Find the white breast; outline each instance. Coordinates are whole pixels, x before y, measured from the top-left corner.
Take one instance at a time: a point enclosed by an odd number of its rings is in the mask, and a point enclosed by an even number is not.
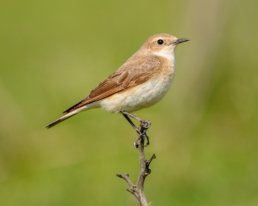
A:
[[[124,110],[128,112],[133,112],[145,108],[149,107],[155,104],[161,100],[165,95],[168,91],[170,87],[173,80],[174,74],[174,69],[170,75],[160,73],[155,79],[151,79],[146,82],[142,84],[127,90],[123,92],[118,93],[111,96],[102,100],[98,101],[99,105],[107,112],[115,113]]]

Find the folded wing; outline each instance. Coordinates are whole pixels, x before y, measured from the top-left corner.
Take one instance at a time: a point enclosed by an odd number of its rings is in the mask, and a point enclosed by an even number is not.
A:
[[[134,58],[130,59],[115,72],[110,76],[99,84],[96,88],[93,89],[87,97],[80,102],[63,112],[64,113],[68,113],[90,103],[97,101],[132,87],[136,86],[145,82],[150,78],[156,73],[159,72],[161,64],[160,60],[157,58],[148,58],[144,57],[142,58],[138,58],[137,62]]]

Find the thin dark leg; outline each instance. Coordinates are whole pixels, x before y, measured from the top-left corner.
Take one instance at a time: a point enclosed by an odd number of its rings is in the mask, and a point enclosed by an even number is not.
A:
[[[129,117],[125,114],[123,114],[123,115],[126,119],[136,131],[139,135],[140,134],[139,130],[134,124]]]
[[[142,123],[144,123],[144,127],[147,128],[149,128],[151,124],[148,120],[143,120],[125,111],[119,111],[124,115],[126,115],[131,117]]]
[[[119,111],[123,114],[129,116],[135,119],[140,122],[144,121],[143,120],[125,111]]]

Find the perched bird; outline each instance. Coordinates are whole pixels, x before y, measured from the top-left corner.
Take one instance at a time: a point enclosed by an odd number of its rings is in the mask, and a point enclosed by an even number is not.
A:
[[[121,112],[135,129],[139,133],[128,116],[133,117],[141,122],[145,121],[129,113],[152,106],[161,100],[169,90],[175,74],[175,49],[178,44],[184,42],[189,41],[189,39],[180,39],[168,34],[163,33],[154,35],[148,38],[138,51],[134,54],[116,71],[92,90],[86,98],[63,112],[63,116],[46,126],[46,128],[50,128],[59,123],[75,115],[80,112],[95,108],[101,108],[108,112],[113,113]]]

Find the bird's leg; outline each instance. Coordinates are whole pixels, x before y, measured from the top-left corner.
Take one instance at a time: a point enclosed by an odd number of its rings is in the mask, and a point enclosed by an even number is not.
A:
[[[143,123],[145,128],[149,128],[151,124],[152,123],[147,120],[144,120],[137,117],[125,111],[119,111],[124,115],[125,115],[129,116],[142,123]]]
[[[140,139],[143,134],[144,136],[145,138],[146,136],[147,142],[145,146],[146,147],[150,144],[149,139],[149,138],[146,132],[149,127],[150,127],[151,123],[147,120],[143,120],[125,111],[120,111],[127,120],[136,131],[138,134],[138,136],[135,141],[134,144],[136,148],[138,147],[138,143],[137,143],[139,139]],[[141,121],[140,128],[137,128],[128,116],[129,116],[139,121],[140,123]]]
[[[136,131],[139,135],[140,133],[139,129],[134,125],[134,124],[129,117],[125,114],[122,115],[126,118],[126,119]],[[122,112],[121,111],[121,113],[122,113]]]

